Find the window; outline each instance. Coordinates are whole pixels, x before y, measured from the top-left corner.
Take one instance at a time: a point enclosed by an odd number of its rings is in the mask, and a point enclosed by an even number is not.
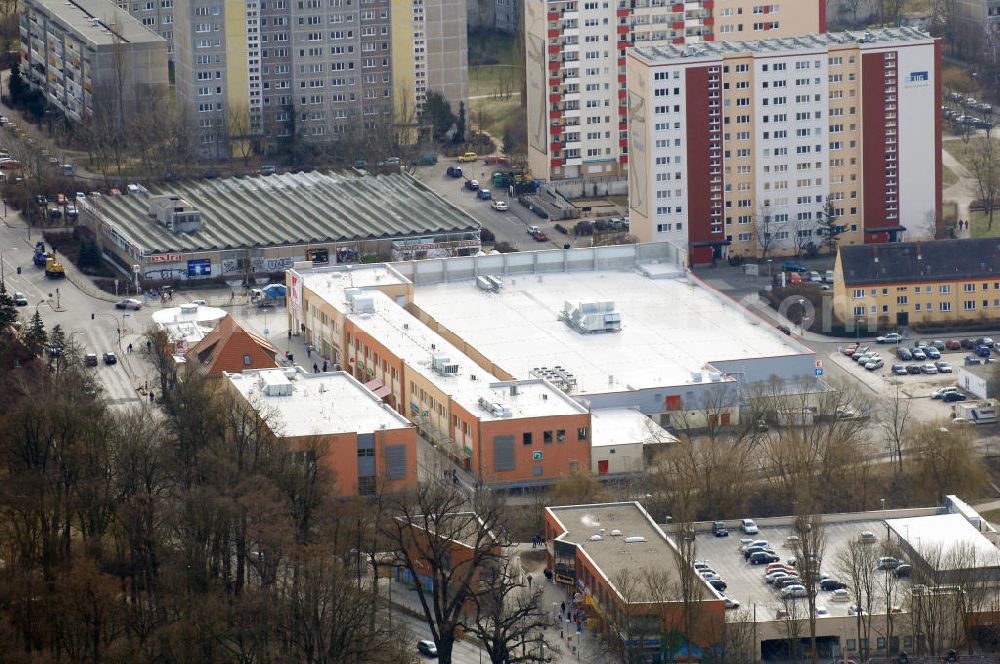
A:
[[[905,305],[908,303],[907,300],[907,296],[898,296],[897,299],[897,305]]]
[[[939,305],[939,310],[943,312],[946,312],[951,311],[951,303],[949,302],[941,302]]]
[[[968,311],[976,309],[976,302],[973,300],[968,300],[963,302],[963,306],[964,310]]]
[[[950,294],[950,285],[940,285],[939,288],[939,293],[942,294]]]
[[[588,438],[588,430],[585,426],[578,429],[578,441],[586,441]]]
[[[964,284],[964,292],[974,292],[975,290],[975,284]]]
[[[243,362],[244,366],[248,367],[251,366],[251,356],[247,354],[243,356]]]
[[[522,441],[523,445],[528,446],[532,445],[532,432],[524,432],[522,435]]]
[[[556,439],[558,443],[565,443],[566,439],[566,430],[556,430]]]
[[[553,432],[550,430],[543,432],[543,444],[551,444],[553,441]]]

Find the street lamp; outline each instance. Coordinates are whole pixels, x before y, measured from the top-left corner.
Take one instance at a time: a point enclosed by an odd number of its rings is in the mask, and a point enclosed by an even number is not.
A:
[[[797,301],[800,307],[800,322],[799,320],[800,328],[800,335],[804,335],[804,325],[805,311],[804,307],[805,299],[800,297]]]
[[[0,289],[6,290],[5,285],[5,279],[4,262],[3,255],[4,249],[0,248]],[[17,247],[12,247],[6,250],[9,251],[15,251]]]

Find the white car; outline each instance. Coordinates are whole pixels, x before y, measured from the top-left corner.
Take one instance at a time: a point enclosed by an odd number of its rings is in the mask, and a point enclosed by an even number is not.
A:
[[[782,598],[790,598],[807,597],[807,590],[802,584],[792,584],[781,589],[780,594]]]
[[[205,306],[206,304],[206,300],[202,299],[194,299],[196,300],[191,300],[190,304],[192,304],[200,306]]]
[[[741,522],[740,528],[744,533],[752,535],[759,532],[758,528],[755,522],[751,519],[742,519]]]
[[[958,388],[953,386],[946,386],[933,391],[929,396],[933,399],[942,399],[945,394],[953,392],[959,392]]]
[[[738,609],[741,603],[728,597],[723,597],[726,610],[727,609]]]
[[[841,588],[843,589],[838,589],[831,592],[830,600],[838,602],[845,602],[850,600],[850,594],[848,590]]]
[[[812,283],[822,283],[823,280],[821,276],[818,271],[809,271],[807,275],[807,280]]]
[[[499,200],[494,199],[491,204],[492,208],[498,211],[509,211],[509,206],[505,201]]]
[[[830,616],[830,614],[827,608],[822,606],[817,606],[815,612],[817,618]]]

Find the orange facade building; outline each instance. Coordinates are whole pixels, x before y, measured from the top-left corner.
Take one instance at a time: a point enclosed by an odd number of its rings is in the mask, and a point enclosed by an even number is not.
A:
[[[288,272],[290,326],[303,332],[305,339],[339,367],[363,382],[388,405],[412,422],[423,436],[474,475],[478,482],[502,489],[520,489],[549,484],[561,476],[590,469],[590,411],[543,378],[517,380],[455,338],[446,337],[412,313],[412,284],[389,266],[365,266],[358,269],[330,268]]]
[[[340,496],[370,495],[378,491],[396,491],[415,487],[417,482],[416,430],[408,421],[383,403],[368,389],[346,372],[310,373],[298,368],[254,370],[234,374],[224,373],[229,388],[258,410],[276,435],[288,441],[295,451],[315,455],[334,473],[336,494]]]

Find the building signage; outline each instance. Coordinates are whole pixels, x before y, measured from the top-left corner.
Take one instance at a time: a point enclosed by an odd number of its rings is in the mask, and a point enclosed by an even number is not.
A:
[[[182,260],[182,254],[175,253],[173,254],[168,254],[152,255],[149,257],[152,263],[159,263],[176,262]]]
[[[541,451],[533,451],[532,456],[533,461],[539,461],[543,460],[543,452]]]
[[[212,272],[211,269],[211,259],[195,259],[187,261],[187,277],[195,277],[210,276]]]
[[[928,71],[918,71],[909,73],[908,82],[912,83],[925,82],[929,82],[929,75]]]
[[[400,244],[394,243],[394,248],[400,251],[420,251],[443,248],[455,248],[480,246],[480,241],[476,240],[459,240],[461,241],[435,243],[415,244]]]
[[[300,274],[294,270],[289,270],[290,298],[292,308],[297,316],[301,316],[302,308],[302,278]]]

